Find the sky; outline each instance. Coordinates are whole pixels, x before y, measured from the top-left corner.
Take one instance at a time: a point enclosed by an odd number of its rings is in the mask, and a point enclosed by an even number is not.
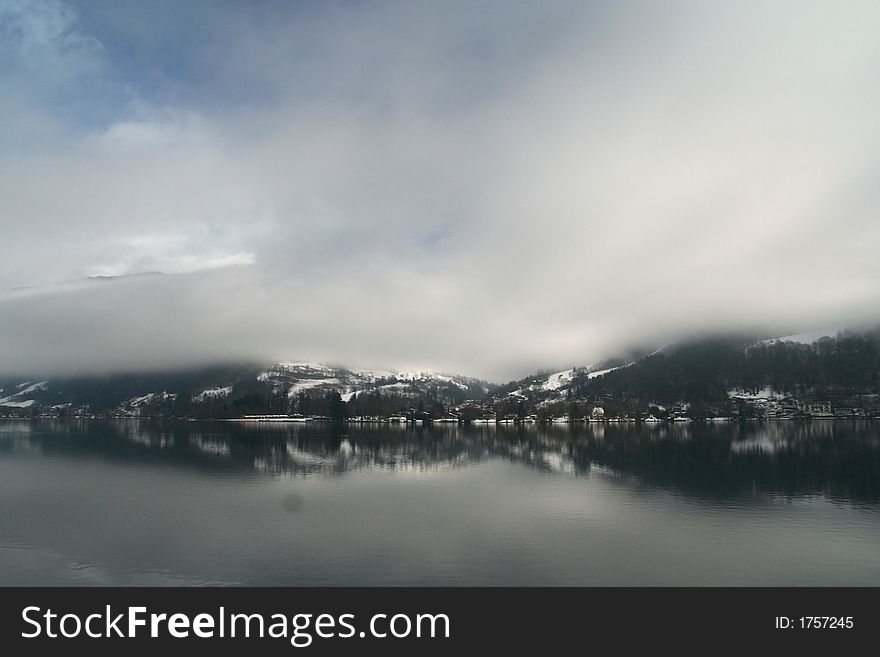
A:
[[[318,2],[0,0],[0,372],[67,374],[186,366],[222,360],[299,358],[354,366],[451,371],[503,381],[540,369],[594,363],[627,346],[655,344],[703,330],[777,329],[784,333],[877,320],[880,298],[880,4],[870,1],[571,2],[564,1]]]

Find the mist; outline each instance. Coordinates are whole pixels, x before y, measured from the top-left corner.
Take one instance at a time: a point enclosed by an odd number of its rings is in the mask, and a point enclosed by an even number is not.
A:
[[[880,165],[879,6],[870,2],[460,3],[109,3],[6,0],[0,11],[0,372],[55,374],[96,373],[250,359],[301,358],[367,367],[426,368],[506,381],[541,368],[594,363],[628,346],[658,344],[700,331],[759,329],[790,332],[876,321],[880,289],[877,170]]]

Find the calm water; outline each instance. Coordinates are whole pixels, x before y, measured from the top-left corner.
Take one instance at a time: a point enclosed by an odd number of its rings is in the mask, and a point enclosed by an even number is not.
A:
[[[412,429],[397,427],[332,429],[309,426],[241,426],[230,423],[0,421],[0,584],[157,584],[356,585],[369,584],[684,585],[880,585],[880,424],[823,422],[701,426],[463,427]]]

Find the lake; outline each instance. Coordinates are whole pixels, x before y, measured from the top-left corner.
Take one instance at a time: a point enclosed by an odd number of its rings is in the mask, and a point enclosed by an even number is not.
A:
[[[378,426],[264,425],[227,422],[0,420],[0,585],[880,585],[880,422],[534,426]]]

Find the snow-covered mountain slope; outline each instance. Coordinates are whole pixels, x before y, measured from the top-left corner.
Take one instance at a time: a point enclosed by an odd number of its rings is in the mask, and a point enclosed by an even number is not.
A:
[[[843,334],[840,330],[834,329],[762,339],[758,336],[733,334],[729,335],[690,338],[646,348],[633,350],[619,354],[614,358],[587,365],[554,372],[537,373],[501,387],[496,396],[542,404],[589,396],[602,388],[602,377],[610,375],[612,379],[624,371],[637,372],[639,381],[649,379],[653,381],[667,376],[668,363],[675,363],[676,376],[681,377],[683,372],[694,372],[700,369],[699,362],[713,359],[728,349],[747,351],[758,346],[776,344],[807,345],[816,343],[824,337],[833,337]],[[707,350],[694,345],[715,343],[721,345]],[[694,355],[696,350],[702,353],[698,356]]]
[[[9,394],[5,394],[4,390],[0,388],[0,394],[4,394],[0,399],[0,406],[4,406],[12,408],[28,408],[37,402],[33,399],[28,398],[33,394],[46,390],[49,381],[43,381],[35,383],[29,381],[25,381],[15,386],[15,391]]]
[[[478,379],[447,373],[358,369],[305,361],[280,361],[268,366],[249,365],[216,367],[178,372],[121,374],[105,377],[62,378],[43,381],[17,379],[0,381],[0,414],[19,412],[23,410],[68,408],[71,413],[96,413],[139,416],[155,414],[187,415],[218,406],[246,409],[260,408],[266,412],[285,412],[301,405],[301,397],[322,398],[335,391],[347,402],[362,394],[377,392],[386,397],[455,403],[471,399],[481,400],[498,386]],[[266,401],[273,399],[271,408],[264,408]]]
[[[422,395],[428,392],[443,394],[452,392],[475,399],[482,398],[489,390],[492,385],[474,378],[444,373],[383,370],[353,369],[303,361],[282,361],[257,374],[257,381],[267,384],[276,392],[285,389],[289,398],[294,398],[303,393],[339,392],[344,402],[348,401],[356,395],[373,391],[405,397]]]
[[[761,340],[758,344],[765,344],[784,343],[788,342],[802,344],[812,344],[825,337],[834,338],[842,329],[828,329],[823,330],[801,333],[778,337]]]
[[[874,395],[878,389],[875,345],[880,343],[880,330],[817,331],[769,338],[759,335],[714,336],[671,343],[661,348],[630,351],[592,365],[540,372],[502,386],[450,373],[360,369],[307,361],[286,360],[267,365],[248,363],[216,365],[190,370],[49,379],[27,377],[0,379],[0,416],[36,415],[63,407],[64,414],[145,415],[212,417],[286,413],[325,414],[338,400],[327,395],[337,392],[353,414],[371,415],[377,407],[387,414],[411,407],[461,404],[469,400],[519,407],[520,403],[535,408],[543,404],[612,396],[671,402],[684,401],[693,390],[709,390],[715,398],[767,396],[766,387],[774,384],[774,394],[817,385],[813,370],[821,366],[824,379],[841,388],[864,390]],[[825,336],[835,336],[826,345]],[[777,352],[788,354],[782,360]]]
[[[197,394],[192,396],[192,401],[196,402],[209,400],[210,399],[221,399],[229,396],[233,389],[233,386],[229,385],[230,386],[208,388]]]
[[[546,401],[552,401],[565,399],[569,392],[579,379],[590,380],[632,365],[635,361],[617,365],[612,361],[604,361],[597,364],[572,368],[552,373],[539,373],[526,378],[519,381],[517,389],[507,392],[507,396]]]
[[[571,383],[573,377],[576,369],[570,369],[549,375],[546,380],[541,386],[542,389],[548,391],[557,390]]]

